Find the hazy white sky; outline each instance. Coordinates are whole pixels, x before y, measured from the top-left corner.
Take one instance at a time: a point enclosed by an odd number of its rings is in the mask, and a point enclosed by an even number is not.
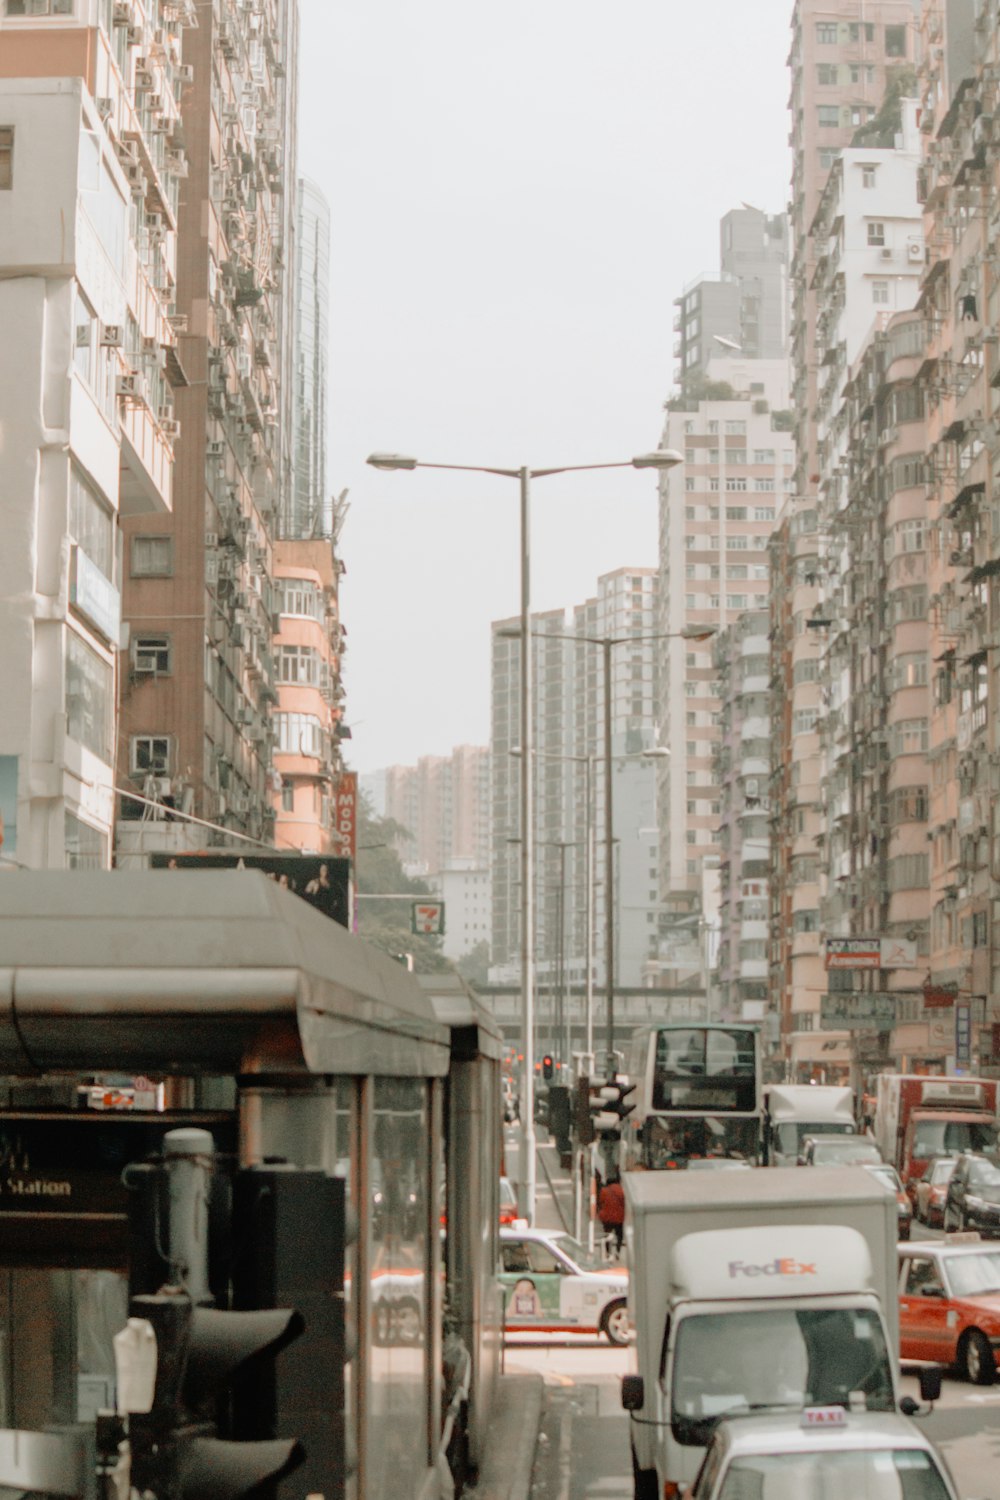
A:
[[[344,533],[347,715],[354,732],[351,761],[362,772],[489,739],[489,622],[519,608],[518,491],[510,479],[429,472],[382,474],[364,465],[371,450],[401,451],[429,461],[520,467],[623,460],[657,446],[673,367],[673,298],[698,274],[718,274],[718,219],[743,200],[774,213],[787,205],[789,172],[786,59],[791,0],[312,0],[301,0],[299,163],[324,191],[332,212],[330,483],[349,490],[350,514]],[[586,599],[601,571],[656,562],[655,475],[626,470],[540,480],[533,489],[532,607],[552,608]]]

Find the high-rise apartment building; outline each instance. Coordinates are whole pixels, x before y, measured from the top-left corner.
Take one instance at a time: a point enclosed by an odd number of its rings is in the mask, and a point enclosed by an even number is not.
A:
[[[770,615],[766,608],[747,612],[712,641],[719,700],[719,733],[713,755],[713,771],[720,803],[718,828],[719,868],[718,937],[711,1009],[729,1019],[764,1021],[768,997],[769,757],[762,742],[769,728],[770,659],[769,654]]]
[[[593,890],[596,984],[604,983],[605,861],[603,842],[606,762],[604,751],[605,693],[603,641],[609,640],[612,796],[615,851],[614,902],[617,981],[622,985],[640,985],[650,954],[655,955],[659,904],[654,768],[642,755],[654,745],[656,716],[655,681],[656,570],[629,567],[600,577],[595,597],[568,611],[552,611],[534,616],[536,853],[538,863],[536,945],[540,985],[552,989],[558,972],[567,986],[582,986],[586,973],[586,842],[593,837],[595,856]],[[517,978],[520,949],[520,762],[512,753],[520,742],[520,644],[515,620],[494,623],[492,650],[492,819],[493,971],[496,977]],[[579,1043],[584,1015],[577,1002],[569,1008]],[[589,818],[586,793],[589,779],[591,797]]]
[[[4,827],[3,859],[39,868],[110,865],[116,783],[125,768],[115,732],[117,688],[146,657],[121,653],[123,570],[157,570],[156,544],[140,542],[123,560],[118,524],[131,525],[139,537],[168,533],[178,490],[176,398],[188,380],[178,343],[178,213],[188,169],[178,105],[190,88],[189,50],[196,11],[190,0],[150,8],[134,2],[4,0],[0,10],[0,368],[0,468],[5,526],[0,558],[0,683],[4,704],[0,735],[0,806]]]
[[[746,206],[727,213],[720,222],[720,279],[700,277],[688,284],[675,302],[675,384],[687,390],[706,376],[709,360],[736,351],[749,358],[781,359],[786,356],[788,311],[788,222],[785,215],[768,215],[757,209]]]
[[[305,538],[332,533],[332,517],[326,479],[326,440],[328,416],[328,363],[330,276],[330,210],[325,198],[314,182],[299,178],[295,256],[295,318],[293,428],[293,473],[279,525],[283,538]]]
[[[661,970],[678,980],[700,966],[700,944],[678,939],[696,933],[702,918],[703,872],[719,862],[720,796],[712,758],[719,739],[721,710],[712,641],[690,639],[699,626],[715,633],[766,607],[770,589],[767,548],[781,501],[792,478],[794,459],[785,361],[713,360],[708,370],[718,396],[707,401],[681,395],[669,401],[660,445],[684,452],[685,464],[660,476],[659,629],[666,637],[659,650],[659,743],[671,752],[659,770],[660,888],[665,907]],[[765,717],[750,716],[743,730],[744,749],[751,758],[767,759],[769,729]],[[766,837],[767,818],[755,813],[755,836]]]
[[[911,166],[881,155],[897,143],[874,133],[890,82],[897,91],[912,72],[919,49],[917,0],[797,0],[792,16],[790,114],[793,155],[791,215],[791,345],[796,464],[794,482],[772,543],[772,762],[771,993],[783,1021],[783,1054],[788,1060],[790,1031],[812,1029],[826,985],[818,921],[822,882],[818,849],[824,835],[820,715],[836,685],[825,682],[821,642],[809,621],[815,619],[829,557],[824,515],[842,503],[847,470],[840,402],[852,360],[881,309],[890,311],[909,295],[920,262],[909,246],[920,238],[907,176]],[[834,1055],[804,1037],[797,1045],[807,1074],[814,1051],[824,1066]],[[859,129],[872,133],[869,155],[851,146]],[[845,254],[846,241],[861,233],[860,256]],[[849,223],[836,220],[835,203],[849,208]],[[829,175],[837,164],[837,176],[825,198]],[[896,186],[882,195],[888,171]],[[850,270],[854,293],[848,301],[846,279]],[[793,1010],[807,1019],[792,1023]]]
[[[456,747],[449,756],[422,756],[415,766],[391,766],[377,773],[384,787],[381,815],[398,823],[406,832],[398,850],[402,862],[415,873],[436,874],[450,867],[453,860],[471,860],[475,870],[489,870],[489,815],[490,753],[485,747],[467,745]]]
[[[273,586],[275,530],[292,472],[292,343],[294,327],[295,121],[292,83],[296,70],[296,10],[294,0],[221,0],[198,9],[198,26],[185,35],[185,65],[192,75],[182,98],[188,171],[177,204],[178,272],[173,301],[179,328],[179,363],[187,383],[176,392],[174,420],[178,421],[174,508],[169,516],[125,518],[125,615],[130,627],[130,663],[122,684],[119,775],[137,791],[258,839],[270,840],[274,828],[273,707],[277,699],[271,646],[279,603]],[[166,822],[151,831],[143,804],[124,798],[118,839],[121,851],[182,847],[194,837],[181,822]],[[309,760],[320,780],[335,773],[338,759],[335,738],[310,721],[286,751]]]

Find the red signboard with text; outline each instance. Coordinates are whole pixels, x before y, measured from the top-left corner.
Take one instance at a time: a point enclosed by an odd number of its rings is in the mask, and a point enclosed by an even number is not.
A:
[[[357,822],[357,773],[344,771],[341,775],[335,793],[332,823],[332,834],[338,857],[354,860],[356,856]]]

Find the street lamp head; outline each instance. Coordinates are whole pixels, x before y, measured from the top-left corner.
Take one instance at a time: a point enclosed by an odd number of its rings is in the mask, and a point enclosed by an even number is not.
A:
[[[519,626],[505,626],[498,629],[495,633],[498,638],[507,639],[520,639],[522,635],[521,627]]]
[[[666,746],[655,746],[641,752],[643,758],[648,759],[662,759],[671,757],[671,749]]]
[[[698,642],[709,639],[718,633],[718,627],[710,625],[690,625],[682,627],[678,635],[681,639]]]
[[[676,450],[664,449],[634,456],[631,460],[631,466],[637,469],[651,468],[665,470],[676,466],[684,462],[683,455]]]
[[[369,455],[366,461],[368,465],[384,471],[401,470],[414,470],[418,465],[418,459],[403,455],[387,453],[374,453]]]

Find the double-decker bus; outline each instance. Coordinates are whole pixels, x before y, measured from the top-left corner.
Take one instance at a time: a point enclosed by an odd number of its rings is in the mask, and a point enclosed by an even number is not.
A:
[[[634,1113],[628,1117],[623,1135],[624,1166],[654,1169],[684,1168],[694,1161],[726,1159],[754,1164],[759,1161],[762,1113],[762,1079],[758,1028],[741,1023],[666,1023],[636,1030],[628,1054],[628,1077],[636,1087]]]

